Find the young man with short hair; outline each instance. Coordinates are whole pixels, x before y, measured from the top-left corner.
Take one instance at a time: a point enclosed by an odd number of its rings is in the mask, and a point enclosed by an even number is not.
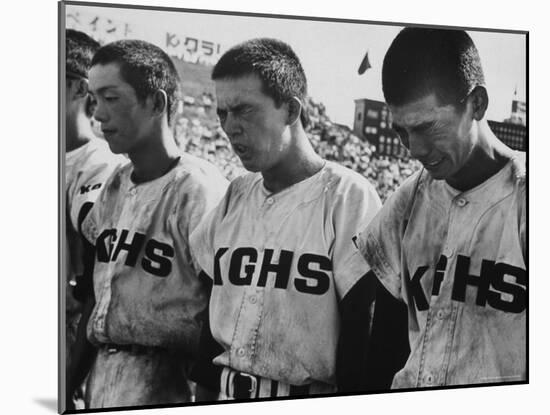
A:
[[[90,73],[90,91],[97,101],[95,116],[112,151],[127,154],[131,162],[116,170],[106,183],[96,204],[82,224],[82,233],[94,248],[88,270],[94,281],[95,301],[88,319],[87,338],[98,349],[87,381],[86,398],[87,408],[181,403],[190,401],[191,395],[187,382],[189,367],[197,350],[201,323],[199,317],[207,305],[206,287],[200,281],[190,253],[189,236],[204,214],[216,205],[226,189],[226,181],[215,167],[205,161],[181,152],[177,147],[171,127],[179,98],[180,80],[173,63],[165,52],[150,43],[136,40],[123,40],[104,45],[94,56]],[[82,366],[75,373],[87,373]]]
[[[232,182],[223,200],[192,234],[191,246],[198,263],[212,284],[209,309],[209,330],[204,330],[201,344],[202,360],[192,374],[198,384],[197,400],[231,399],[306,395],[365,390],[364,373],[374,291],[371,280],[363,278],[368,268],[352,241],[353,234],[368,223],[379,209],[380,201],[372,186],[364,177],[335,163],[322,159],[313,149],[305,132],[307,116],[304,106],[307,92],[307,81],[299,59],[289,45],[274,39],[263,38],[247,41],[228,50],[213,69],[220,123],[245,168],[250,172]]]
[[[398,34],[385,56],[382,73],[384,95],[393,116],[393,127],[413,157],[422,163],[423,168],[412,176],[393,194],[373,221],[359,236],[358,244],[373,272],[393,296],[407,304],[408,310],[408,328],[411,352],[403,369],[395,375],[392,388],[410,388],[468,384],[526,381],[526,349],[526,189],[525,154],[511,150],[498,139],[489,128],[486,117],[489,100],[478,51],[468,34],[461,30],[406,28]]]

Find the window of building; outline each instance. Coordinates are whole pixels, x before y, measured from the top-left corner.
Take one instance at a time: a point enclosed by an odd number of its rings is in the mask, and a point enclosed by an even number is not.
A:
[[[371,109],[368,109],[367,112],[367,117],[370,118],[374,119],[378,119],[379,115],[379,112],[375,110]]]

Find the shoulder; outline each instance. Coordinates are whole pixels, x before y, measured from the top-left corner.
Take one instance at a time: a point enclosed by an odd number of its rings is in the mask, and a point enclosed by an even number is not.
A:
[[[514,156],[511,160],[512,164],[512,169],[514,180],[520,184],[520,186],[525,186],[526,178],[526,153],[517,151]]]
[[[351,194],[357,194],[379,198],[372,183],[367,178],[348,168],[332,161],[326,161],[325,171],[323,178],[325,189],[330,189],[332,194],[339,196]]]
[[[117,167],[131,163],[128,159],[121,155],[113,154],[110,150],[107,143],[103,139],[97,138],[92,140],[79,149],[73,151],[78,152],[71,154],[74,172],[78,176],[80,181],[85,182],[92,180],[97,180],[104,181]]]
[[[257,186],[261,185],[263,179],[261,173],[251,173],[249,172],[237,177],[231,182],[229,186],[228,193],[233,198],[244,196],[248,194]]]
[[[85,151],[83,151],[83,155],[87,163],[93,165],[107,167],[112,166],[116,166],[129,163],[129,160],[125,156],[112,153],[106,141],[100,138],[97,138],[90,141],[86,146]]]
[[[130,182],[130,178],[133,168],[132,164],[128,161],[127,163],[119,165],[114,167],[111,174],[106,180],[100,195],[97,202],[103,202],[107,199],[115,197],[118,197],[122,188],[128,187]]]
[[[394,209],[400,211],[408,209],[418,194],[426,191],[432,184],[433,180],[429,174],[422,168],[403,181],[403,182],[389,197],[384,205],[383,209]]]
[[[515,152],[515,156],[511,160],[512,166],[510,179],[512,183],[512,186],[516,195],[519,207],[523,216],[525,216],[526,206],[527,186],[526,179],[527,181],[526,172],[526,152]]]
[[[173,182],[179,185],[184,185],[185,188],[189,187],[197,189],[202,189],[206,191],[218,191],[227,187],[227,181],[225,178],[215,166],[206,160],[185,153],[181,155],[179,163],[175,168],[175,172]]]

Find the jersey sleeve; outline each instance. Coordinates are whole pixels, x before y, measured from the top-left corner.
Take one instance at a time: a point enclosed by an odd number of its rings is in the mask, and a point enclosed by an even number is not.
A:
[[[216,210],[226,191],[228,186],[227,180],[220,174],[206,178],[206,181],[201,184],[202,189],[195,189],[195,192],[189,193],[194,195],[193,200],[189,200],[187,204],[189,207],[186,217],[179,220],[180,231],[189,243],[185,245],[190,249],[187,253],[194,268],[197,274],[202,270],[209,275],[211,275],[204,267],[202,261],[200,261],[195,248],[197,244],[192,238],[195,230],[200,227],[201,223],[206,222],[211,215]]]
[[[366,180],[354,182],[343,191],[338,193],[333,213],[334,244],[332,258],[334,276],[338,298],[343,299],[349,291],[361,277],[367,273],[369,269],[367,264],[358,250],[354,240],[354,235],[372,220],[381,207],[380,199],[371,184]]]
[[[404,233],[411,204],[411,199],[414,195],[415,185],[419,179],[419,175],[415,174],[393,193],[375,217],[357,236],[356,240],[359,250],[378,279],[395,298],[402,299],[401,262],[402,238]]]
[[[527,207],[526,194],[526,170],[525,161],[526,155],[522,152],[518,152],[518,156],[514,163],[514,172],[516,177],[518,216],[518,228],[519,236],[524,262],[526,262],[527,248],[526,249],[527,230],[526,211]]]
[[[206,214],[197,226],[191,233],[189,246],[190,246],[192,256],[196,269],[201,270],[211,278],[214,276],[214,240],[216,227],[223,219],[230,197],[232,186],[231,184],[222,199],[213,210]]]
[[[98,227],[101,222],[101,216],[102,208],[101,203],[94,203],[92,207],[85,217],[84,217],[80,226],[81,235],[91,244],[95,246],[96,241],[99,235]]]

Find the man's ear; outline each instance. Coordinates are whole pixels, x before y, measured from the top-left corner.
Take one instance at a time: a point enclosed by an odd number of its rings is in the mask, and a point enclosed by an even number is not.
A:
[[[472,114],[474,118],[478,121],[483,119],[488,108],[489,100],[486,88],[483,86],[476,86],[470,94],[470,99],[472,103]]]
[[[303,109],[303,105],[300,99],[296,97],[292,97],[287,103],[288,107],[288,124],[291,125],[295,124],[296,122],[300,120],[300,116],[301,112]]]
[[[157,115],[162,115],[162,114],[165,110],[168,111],[168,99],[167,95],[165,91],[161,89],[159,89],[154,92],[152,96],[153,112]]]
[[[71,91],[71,95],[73,99],[79,99],[87,97],[88,93],[88,82],[86,79],[82,78],[77,78],[79,79],[71,79],[69,83],[69,87]]]

